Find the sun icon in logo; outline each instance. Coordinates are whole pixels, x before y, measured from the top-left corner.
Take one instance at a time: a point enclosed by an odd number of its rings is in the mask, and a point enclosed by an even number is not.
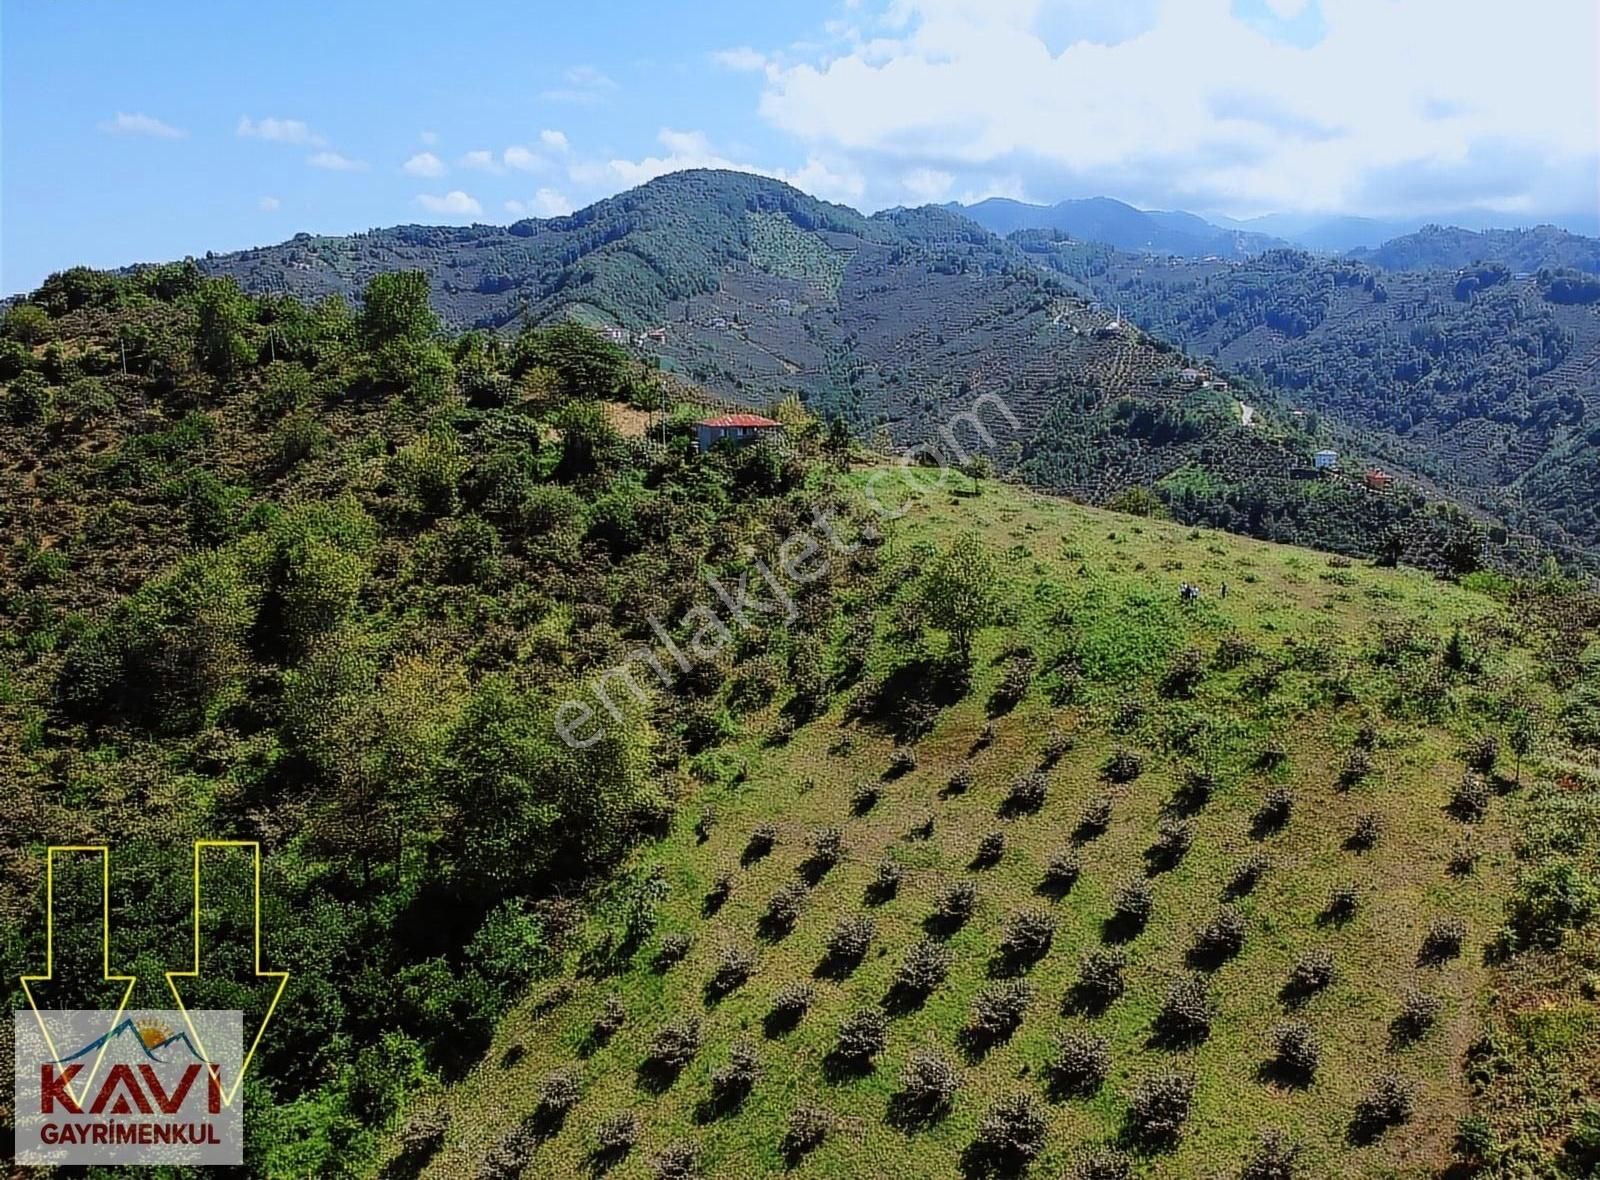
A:
[[[174,1030],[158,1021],[150,1020],[136,1022],[135,1027],[146,1049],[153,1049],[171,1038],[174,1034]]]

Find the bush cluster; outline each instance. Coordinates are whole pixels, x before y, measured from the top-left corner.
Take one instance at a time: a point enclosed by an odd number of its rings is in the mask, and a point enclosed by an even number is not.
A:
[[[1246,934],[1246,923],[1242,913],[1230,906],[1222,909],[1208,922],[1195,932],[1191,957],[1209,963],[1217,963],[1236,956],[1242,949]]]
[[[953,956],[948,948],[939,943],[924,939],[913,945],[903,958],[894,978],[894,988],[909,996],[925,996],[941,985],[947,977]]]
[[[1033,986],[1023,980],[1005,980],[988,984],[981,988],[975,996],[966,1033],[968,1039],[979,1044],[992,1044],[1008,1038],[1021,1023],[1034,996]]]
[[[1311,1026],[1303,1020],[1290,1020],[1279,1024],[1273,1031],[1274,1066],[1279,1076],[1296,1085],[1309,1085],[1314,1079],[1320,1064],[1320,1042]]]
[[[1143,929],[1153,911],[1154,893],[1150,883],[1142,879],[1133,879],[1118,888],[1112,898],[1112,922],[1129,933],[1137,933]]]
[[[970,790],[974,784],[974,774],[970,764],[962,764],[955,769],[950,776],[945,789],[946,795],[958,795],[963,794]]]
[[[1303,1174],[1302,1159],[1305,1153],[1305,1144],[1274,1128],[1262,1131],[1255,1151],[1246,1162],[1240,1174],[1240,1180],[1297,1180]]]
[[[985,834],[980,840],[974,853],[971,863],[974,868],[987,868],[998,864],[1004,853],[1006,842],[1004,833],[998,830],[994,830]]]
[[[1358,1101],[1352,1123],[1352,1130],[1358,1138],[1370,1139],[1391,1128],[1409,1122],[1415,1111],[1415,1090],[1411,1084],[1393,1074],[1386,1074],[1378,1079],[1371,1090]]]
[[[1294,792],[1287,787],[1275,786],[1268,789],[1263,798],[1263,802],[1255,815],[1253,823],[1256,830],[1262,833],[1276,832],[1286,826],[1290,820],[1295,802]]]
[[[1103,773],[1109,781],[1120,784],[1132,782],[1142,774],[1144,766],[1142,757],[1137,753],[1125,747],[1118,746],[1103,767]]]
[[[1205,977],[1191,973],[1180,976],[1171,986],[1165,996],[1156,1018],[1156,1031],[1163,1041],[1176,1046],[1192,1045],[1204,1041],[1209,1035],[1213,1012],[1212,1000]]]
[[[690,1016],[660,1027],[652,1038],[647,1051],[647,1063],[661,1070],[673,1071],[681,1069],[692,1061],[698,1052],[701,1041],[700,1020],[696,1017]]]
[[[861,816],[867,814],[877,805],[881,796],[881,790],[877,782],[865,781],[856,785],[852,792],[850,804],[850,810],[852,815]]]
[[[1331,954],[1325,950],[1313,949],[1302,954],[1289,971],[1285,987],[1285,994],[1299,998],[1307,997],[1330,986],[1336,977],[1336,968]]]
[[[1086,805],[1075,829],[1076,838],[1081,842],[1089,840],[1103,834],[1109,828],[1115,804],[1109,794],[1100,794],[1091,799]]]
[[[798,920],[801,910],[809,892],[802,880],[793,880],[780,887],[770,898],[762,920],[764,928],[770,933],[781,936],[791,931]]]
[[[1050,856],[1046,863],[1042,885],[1047,892],[1065,893],[1071,889],[1081,875],[1083,866],[1081,855],[1074,847],[1060,848]]]
[[[1098,947],[1087,951],[1080,964],[1078,975],[1072,990],[1072,999],[1076,1005],[1094,1011],[1103,1010],[1123,994],[1125,983],[1126,955],[1117,947]]]
[[[1464,823],[1477,823],[1482,821],[1489,810],[1491,795],[1488,782],[1479,774],[1469,770],[1453,789],[1448,811],[1457,820]]]
[[[934,902],[934,916],[940,922],[949,926],[957,926],[965,922],[971,915],[976,905],[977,895],[976,887],[972,881],[961,879],[946,885],[936,894]]]
[[[642,1122],[635,1111],[621,1111],[603,1118],[596,1127],[594,1135],[595,1154],[607,1160],[617,1160],[629,1154],[637,1143],[642,1131]]]
[[[1079,1154],[1063,1180],[1134,1180],[1133,1161],[1126,1153],[1112,1148],[1093,1148]]]
[[[1420,1039],[1432,1028],[1436,1021],[1442,1006],[1439,998],[1415,988],[1409,988],[1402,994],[1400,1011],[1393,1023],[1392,1030],[1397,1040],[1406,1043]]]
[[[1040,771],[1032,771],[1022,775],[1014,781],[1000,807],[1001,815],[1012,816],[1036,813],[1043,807],[1048,794],[1048,776]]]
[[[947,1058],[932,1049],[917,1049],[910,1054],[902,1071],[896,1102],[899,1114],[908,1121],[931,1122],[947,1113],[961,1084],[960,1070]]]
[[[972,1147],[975,1155],[1000,1171],[1020,1172],[1043,1150],[1048,1128],[1046,1112],[1034,1095],[1023,1092],[1002,1096],[993,1103],[983,1118]]]
[[[1180,1139],[1192,1109],[1196,1080],[1191,1073],[1175,1070],[1154,1073],[1138,1084],[1130,1095],[1127,1114],[1130,1137],[1150,1147],[1168,1147]]]
[[[1428,963],[1441,963],[1459,956],[1468,933],[1465,920],[1458,917],[1435,918],[1430,924],[1424,936],[1420,958]]]
[[[728,1061],[711,1075],[710,1083],[713,1102],[720,1106],[728,1106],[740,1103],[754,1086],[760,1075],[761,1065],[755,1045],[747,1039],[740,1039],[731,1047]]]
[[[744,855],[747,861],[759,859],[769,854],[776,844],[778,837],[777,825],[770,821],[762,821],[752,832],[747,843]]]
[[[699,1148],[693,1144],[681,1141],[668,1144],[651,1161],[656,1180],[697,1180],[702,1175]]]
[[[893,858],[885,856],[876,866],[873,879],[869,884],[867,894],[870,901],[877,903],[882,903],[892,898],[897,894],[903,875],[902,867]]]
[[[1098,1092],[1109,1074],[1111,1065],[1110,1043],[1105,1037],[1081,1031],[1071,1031],[1060,1034],[1046,1068],[1049,1083],[1053,1091],[1064,1096],[1088,1097]]]
[[[802,1104],[792,1109],[782,1144],[782,1150],[789,1161],[796,1161],[818,1148],[825,1141],[833,1126],[833,1116],[824,1108],[811,1104]]]
[[[1236,863],[1230,873],[1224,890],[1225,896],[1232,898],[1242,897],[1252,893],[1271,866],[1270,857],[1263,851],[1255,850]]]
[[[655,958],[655,966],[657,970],[666,970],[682,961],[692,948],[693,942],[692,937],[686,933],[674,932],[663,937]]]
[[[725,945],[719,952],[715,968],[707,986],[707,993],[715,998],[725,996],[744,984],[749,978],[756,964],[756,956],[750,949],[734,945]]]
[[[888,1022],[883,1013],[876,1008],[862,1008],[846,1017],[839,1026],[833,1054],[840,1061],[853,1067],[866,1067],[887,1046]]]
[[[828,961],[838,965],[858,964],[866,954],[876,932],[875,923],[868,917],[857,915],[841,918],[829,934],[825,944]]]

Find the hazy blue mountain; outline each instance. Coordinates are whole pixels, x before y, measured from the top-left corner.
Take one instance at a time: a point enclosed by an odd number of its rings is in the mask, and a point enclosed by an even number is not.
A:
[[[1389,240],[1376,248],[1350,251],[1350,257],[1389,270],[1455,270],[1482,262],[1501,262],[1515,272],[1531,272],[1546,268],[1567,268],[1600,274],[1600,239],[1581,236],[1549,224],[1527,229],[1492,229],[1477,231],[1429,224],[1414,233]]]
[[[967,206],[951,205],[985,228],[1003,236],[1025,229],[1055,230],[1084,241],[1104,243],[1129,252],[1202,257],[1242,258],[1288,244],[1269,235],[1222,227],[1186,212],[1144,211],[1112,198],[1097,197],[1080,200],[1066,200],[1053,205],[1036,205],[1004,198],[990,198]]]

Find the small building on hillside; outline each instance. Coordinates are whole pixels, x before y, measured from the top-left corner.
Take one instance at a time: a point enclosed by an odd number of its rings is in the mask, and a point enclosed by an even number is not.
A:
[[[615,344],[624,346],[630,343],[631,335],[628,329],[618,326],[605,326],[600,333],[608,341]]]
[[[718,443],[724,440],[731,440],[740,445],[762,439],[775,439],[781,436],[783,428],[781,423],[759,415],[743,413],[716,416],[696,422],[697,449],[701,452],[708,452]]]
[[[1379,468],[1370,468],[1365,473],[1364,482],[1369,489],[1380,491],[1388,490],[1393,483],[1393,477],[1385,471]]]
[[[1313,465],[1316,470],[1321,471],[1332,470],[1338,466],[1338,452],[1330,449],[1323,449],[1315,452],[1313,456]]]
[[[1185,367],[1180,372],[1180,380],[1184,383],[1190,385],[1196,385],[1200,383],[1205,375],[1198,369],[1191,367]]]

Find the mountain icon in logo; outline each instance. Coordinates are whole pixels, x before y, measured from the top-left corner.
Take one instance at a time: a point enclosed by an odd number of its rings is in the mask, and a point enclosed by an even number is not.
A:
[[[173,1056],[187,1050],[193,1061],[204,1062],[204,1058],[197,1050],[185,1031],[173,1030],[165,1024],[150,1020],[137,1020],[130,1017],[125,1019],[109,1032],[72,1053],[61,1058],[62,1065],[98,1052],[102,1047],[136,1047],[146,1059],[161,1064],[171,1064],[182,1056]]]

